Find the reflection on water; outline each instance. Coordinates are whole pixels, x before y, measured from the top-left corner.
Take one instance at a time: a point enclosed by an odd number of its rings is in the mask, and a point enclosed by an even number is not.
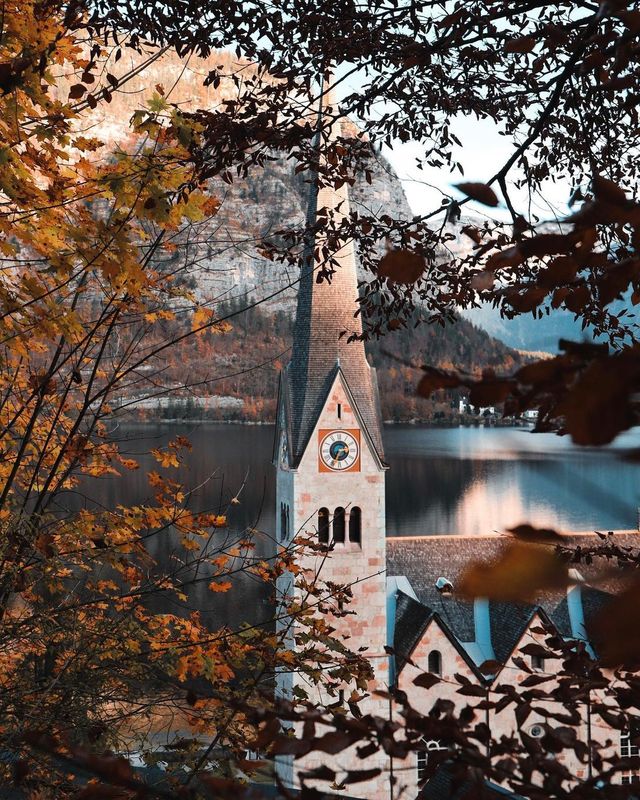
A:
[[[640,431],[629,432],[608,449],[575,448],[566,437],[531,433],[526,429],[492,428],[429,429],[412,426],[390,426],[385,428],[385,447],[390,469],[387,475],[387,535],[477,534],[503,529],[523,521],[570,530],[635,528],[640,501],[639,468],[618,458],[622,449],[640,446]],[[270,535],[274,528],[275,476],[271,463],[273,426],[211,425],[171,425],[128,426],[113,432],[123,451],[140,460],[141,469],[120,479],[105,478],[98,486],[98,500],[107,507],[143,502],[150,494],[145,472],[158,466],[145,452],[180,434],[188,437],[194,445],[177,477],[193,490],[191,502],[195,510],[222,511],[236,495],[240,503],[230,505],[229,523],[236,528],[254,527],[266,533],[259,547],[271,548]]]
[[[612,449],[589,451],[572,447],[568,440],[550,435],[534,435],[524,429],[477,428],[431,429],[408,426],[386,427],[385,444],[390,469],[387,475],[387,534],[393,536],[448,534],[477,534],[499,531],[525,521],[566,530],[635,529],[640,498],[637,466],[619,460],[619,449],[640,446],[640,431],[628,434]],[[231,534],[248,528],[255,529],[256,554],[264,559],[276,551],[272,536],[275,523],[275,473],[271,463],[273,432],[272,426],[210,425],[142,425],[116,429],[113,434],[123,453],[140,460],[140,469],[121,477],[87,481],[84,490],[65,496],[65,507],[99,504],[109,508],[138,504],[152,498],[146,472],[159,467],[147,453],[150,448],[161,446],[180,433],[190,439],[194,447],[179,470],[168,472],[192,491],[189,503],[197,511],[228,512]],[[271,615],[270,589],[252,575],[240,575],[229,593],[210,593],[206,575],[188,591],[188,603],[177,605],[166,593],[149,601],[153,609],[181,613],[197,609],[213,629],[223,624],[236,629],[242,622],[264,623]],[[151,552],[165,571],[187,557],[170,532],[150,541]],[[230,533],[216,530],[215,535],[224,537]]]
[[[620,461],[621,451],[640,443],[640,431],[627,434],[612,448],[594,450],[574,447],[567,438],[546,434],[533,434],[526,429],[484,428],[424,429],[398,428],[387,431],[387,454],[391,467],[387,483],[387,535],[478,534],[503,530],[524,521],[571,530],[636,528],[639,497],[638,466]]]

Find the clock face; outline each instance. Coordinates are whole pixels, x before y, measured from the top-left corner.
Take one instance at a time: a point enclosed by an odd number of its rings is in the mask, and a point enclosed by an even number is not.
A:
[[[336,430],[326,434],[320,443],[320,459],[325,466],[334,471],[342,471],[347,470],[354,466],[359,456],[359,446],[355,437],[349,432],[342,430]]]

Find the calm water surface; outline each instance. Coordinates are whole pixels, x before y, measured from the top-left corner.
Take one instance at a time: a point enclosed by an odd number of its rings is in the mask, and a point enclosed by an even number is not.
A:
[[[573,447],[567,438],[546,434],[533,434],[526,428],[464,428],[438,429],[409,426],[385,427],[385,447],[390,469],[387,476],[387,533],[393,536],[448,534],[474,534],[498,531],[526,520],[539,525],[554,525],[565,530],[579,530],[635,528],[640,500],[640,467],[620,459],[623,449],[640,446],[640,429],[624,435],[609,449],[588,449]],[[114,431],[122,450],[140,458],[142,468],[120,480],[105,479],[100,488],[100,501],[107,506],[140,502],[150,495],[145,472],[158,466],[143,453],[151,447],[157,447],[180,433],[193,442],[193,450],[180,470],[180,479],[194,490],[192,503],[196,509],[222,509],[236,495],[240,502],[231,506],[230,523],[239,527],[253,526],[270,533],[274,528],[275,478],[271,461],[273,426],[167,424],[131,426]]]
[[[640,430],[624,436],[612,449],[588,451],[572,447],[568,440],[550,435],[533,435],[527,429],[483,428],[428,429],[410,426],[393,426],[385,428],[385,445],[390,469],[387,476],[387,533],[393,536],[484,533],[498,531],[524,521],[570,530],[635,528],[640,497],[640,468],[619,458],[624,447],[640,447]],[[123,452],[139,459],[141,468],[124,476],[88,482],[84,489],[66,497],[66,507],[98,503],[108,508],[141,503],[152,497],[145,473],[158,465],[146,452],[180,434],[190,439],[194,448],[179,471],[169,471],[193,491],[190,503],[194,510],[227,511],[231,530],[256,529],[256,551],[262,558],[273,555],[275,476],[271,461],[273,426],[181,425],[132,425],[112,431]],[[254,577],[239,574],[231,592],[215,595],[208,591],[206,575],[188,589],[188,603],[180,604],[166,594],[151,598],[151,608],[183,614],[197,608],[212,629],[224,625],[236,628],[245,622],[269,624],[272,609],[269,588]],[[171,570],[186,557],[173,535],[167,534],[150,541],[150,549],[162,568]]]

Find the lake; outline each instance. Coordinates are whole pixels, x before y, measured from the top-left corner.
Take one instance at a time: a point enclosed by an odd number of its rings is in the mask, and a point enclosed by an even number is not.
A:
[[[385,426],[385,447],[390,469],[387,475],[387,535],[396,536],[447,534],[479,534],[503,530],[524,521],[576,531],[636,528],[640,501],[640,467],[620,459],[626,448],[640,447],[640,428],[621,436],[612,447],[597,449],[576,448],[566,437],[532,433],[528,428],[431,428],[408,426]],[[244,528],[248,526],[273,532],[275,475],[271,462],[273,427],[215,424],[169,424],[125,426],[112,432],[124,452],[140,459],[141,469],[120,479],[104,479],[99,492],[103,505],[138,503],[150,496],[145,472],[158,466],[145,452],[180,434],[190,439],[194,449],[178,472],[180,480],[193,489],[193,508],[223,511],[234,496],[240,501],[230,507],[230,524]]]
[[[481,534],[501,530],[525,521],[566,530],[635,529],[640,498],[639,466],[620,460],[625,448],[640,447],[640,429],[621,437],[613,448],[589,450],[573,447],[568,439],[546,434],[532,434],[527,428],[426,428],[414,426],[386,426],[385,445],[390,469],[387,475],[387,535]],[[96,502],[108,508],[139,503],[151,498],[146,471],[159,468],[148,449],[162,446],[179,433],[190,439],[194,447],[179,470],[168,470],[193,491],[190,503],[193,510],[227,512],[231,529],[254,528],[264,533],[255,535],[256,554],[267,558],[275,551],[272,537],[275,520],[275,472],[271,464],[273,427],[214,424],[150,424],[114,428],[111,433],[124,454],[138,459],[142,468],[119,477],[88,481],[62,503],[68,507]],[[269,587],[244,574],[235,581],[232,592],[212,595],[205,580],[190,588],[186,607],[163,595],[149,601],[156,610],[182,612],[197,608],[213,629],[225,624],[234,629],[245,621],[268,623],[272,608]],[[150,542],[151,553],[166,570],[183,557],[173,537],[163,536]]]

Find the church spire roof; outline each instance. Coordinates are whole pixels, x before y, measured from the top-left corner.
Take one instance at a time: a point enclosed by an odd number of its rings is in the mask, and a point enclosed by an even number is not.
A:
[[[341,373],[351,394],[369,440],[379,460],[383,463],[382,428],[376,377],[366,358],[364,343],[359,340],[348,342],[349,334],[363,332],[360,317],[356,317],[358,290],[356,250],[352,240],[331,246],[326,240],[320,241],[315,229],[319,213],[325,211],[337,227],[341,219],[349,214],[349,195],[347,183],[338,188],[330,186],[318,187],[317,174],[310,183],[307,222],[309,233],[301,261],[297,309],[292,354],[284,379],[292,462],[296,466],[306,447],[337,374]],[[323,114],[339,116],[333,92],[321,92],[318,131],[316,143],[319,148]],[[330,259],[335,271],[330,280],[316,281],[318,270]],[[333,123],[329,135],[333,140],[339,133],[339,124]]]

